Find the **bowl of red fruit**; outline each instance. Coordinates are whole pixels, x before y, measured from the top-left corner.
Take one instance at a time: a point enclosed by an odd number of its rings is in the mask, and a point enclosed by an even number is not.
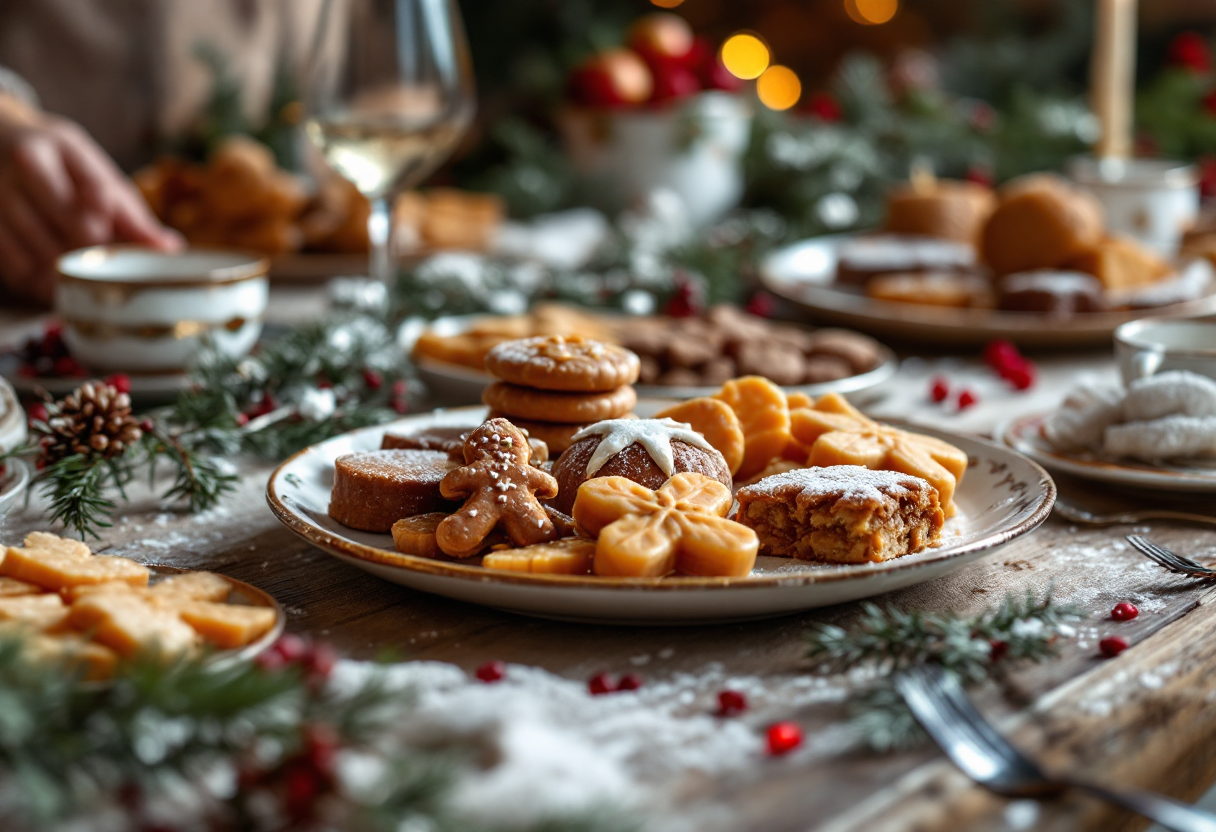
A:
[[[742,92],[743,83],[725,68],[716,49],[706,40],[696,37],[684,19],[672,13],[654,13],[638,19],[630,28],[626,45],[592,54],[571,72],[568,83],[568,104],[559,119],[565,149],[589,199],[608,212],[645,203],[651,191],[668,190],[680,197],[692,225],[704,225],[718,219],[737,204],[743,193],[742,157],[748,144],[753,100]]]

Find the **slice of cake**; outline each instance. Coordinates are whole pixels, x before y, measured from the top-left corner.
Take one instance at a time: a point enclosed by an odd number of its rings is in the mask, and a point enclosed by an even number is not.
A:
[[[760,539],[760,554],[836,563],[880,562],[923,550],[938,541],[944,518],[936,489],[926,480],[906,474],[847,465],[805,468],[768,477],[737,492],[739,506],[736,521],[753,529]]]

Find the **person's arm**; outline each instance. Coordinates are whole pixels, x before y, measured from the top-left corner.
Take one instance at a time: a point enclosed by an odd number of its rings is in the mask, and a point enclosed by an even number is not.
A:
[[[0,89],[0,282],[16,293],[47,303],[52,299],[55,282],[55,261],[62,253],[79,247],[117,241],[136,242],[169,249],[181,246],[180,236],[160,225],[128,179],[98,145],[76,123],[44,112],[12,92]]]

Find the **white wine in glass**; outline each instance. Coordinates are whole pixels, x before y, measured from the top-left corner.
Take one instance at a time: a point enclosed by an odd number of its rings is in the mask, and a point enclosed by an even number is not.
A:
[[[389,284],[394,273],[391,250],[392,204],[395,195],[420,183],[451,154],[473,116],[475,100],[471,67],[460,15],[453,0],[325,0],[308,70],[305,133],[329,164],[368,198],[372,207],[368,228],[371,251],[370,274],[376,279]]]

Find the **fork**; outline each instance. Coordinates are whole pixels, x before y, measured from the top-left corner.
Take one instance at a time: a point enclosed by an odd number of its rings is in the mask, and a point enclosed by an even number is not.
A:
[[[929,664],[902,671],[895,678],[895,686],[921,725],[963,772],[973,780],[1000,795],[1013,798],[1042,798],[1056,796],[1068,788],[1076,788],[1152,820],[1175,832],[1216,832],[1216,816],[1169,798],[1136,789],[1117,790],[1068,776],[1049,777],[1039,766],[1016,749],[988,723],[969,700],[955,676],[937,665]]]
[[[1139,523],[1148,520],[1175,520],[1187,522],[1216,525],[1216,516],[1210,516],[1170,510],[1160,510],[1154,509],[1102,514],[1089,512],[1057,499],[1053,509],[1068,520],[1089,525],[1103,526]]]
[[[1216,570],[1205,566],[1188,557],[1183,556],[1152,542],[1140,535],[1129,535],[1125,538],[1135,548],[1147,557],[1170,572],[1186,575],[1190,577],[1209,580],[1216,579]]]

